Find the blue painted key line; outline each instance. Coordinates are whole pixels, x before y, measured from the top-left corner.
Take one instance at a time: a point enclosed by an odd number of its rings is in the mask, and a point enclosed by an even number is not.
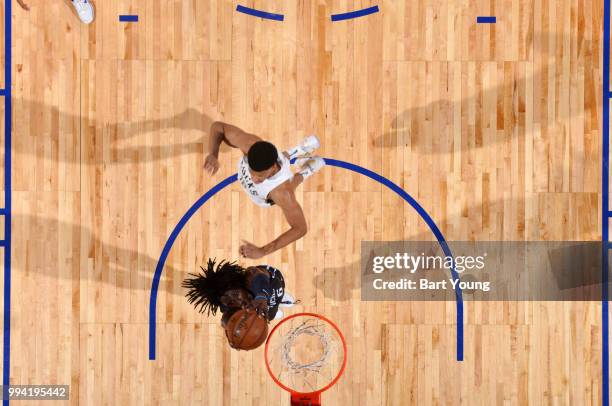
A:
[[[612,217],[612,211],[608,211],[608,217]]]
[[[0,89],[0,96],[5,96],[6,94],[6,89]]]
[[[379,12],[379,8],[377,5],[371,7],[359,10],[352,11],[347,13],[335,14],[331,16],[331,21],[339,21],[351,19],[360,17],[378,12]]]
[[[496,17],[494,16],[478,16],[477,19],[477,23],[482,24],[489,24],[496,23]]]
[[[138,22],[138,15],[119,15],[119,21],[122,22]]]
[[[0,208],[0,215],[6,215],[7,211],[6,213],[6,209],[2,208]]]
[[[285,15],[272,13],[243,6],[242,5],[238,5],[235,11],[239,12],[257,17],[278,21],[283,21]]]
[[[4,82],[5,86],[4,111],[5,115],[4,122],[4,151],[5,155],[4,164],[4,207],[6,211],[6,218],[4,222],[4,262],[3,328],[3,350],[2,385],[6,388],[10,382],[11,340],[11,289],[12,281],[11,258],[11,223],[12,199],[12,94],[12,1],[4,1],[4,51],[5,55],[4,66]],[[9,406],[10,399],[3,396],[3,406]]]
[[[0,240],[0,247],[5,247],[6,245],[6,241],[4,240]]]
[[[610,0],[604,0],[603,30],[602,75],[603,110],[602,115],[602,209],[602,243],[609,245],[609,224],[607,215],[610,211],[609,204],[609,179],[610,127],[610,98],[604,96],[610,93],[610,46],[611,20],[610,16],[611,8]],[[602,323],[601,344],[602,359],[601,364],[601,386],[602,406],[609,406],[610,385],[609,368],[609,293],[608,289],[609,273],[609,259],[608,250],[602,249],[602,290],[602,308],[601,319]]]

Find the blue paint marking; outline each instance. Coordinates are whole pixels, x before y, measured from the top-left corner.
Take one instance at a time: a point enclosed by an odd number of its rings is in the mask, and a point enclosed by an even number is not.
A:
[[[156,268],[151,290],[149,322],[149,360],[155,360],[156,354],[156,301],[160,278],[168,255],[173,244],[185,225],[200,207],[217,193],[237,180],[238,175],[234,174],[213,187],[194,203],[181,219],[170,235],[164,247]],[[380,175],[363,167],[343,161],[326,158],[326,165],[347,169],[359,173],[379,182],[392,190],[414,208],[427,224],[437,239],[445,254],[452,257],[452,253],[441,232],[433,220],[420,204],[399,186]],[[458,361],[463,361],[463,303],[461,290],[459,286],[455,292],[457,304],[457,340],[456,357]],[[455,282],[460,279],[454,268],[450,271]]]
[[[478,16],[477,19],[477,23],[480,24],[492,24],[496,23],[496,17],[494,16]]]
[[[378,5],[363,9],[339,14],[335,14],[331,16],[331,21],[339,21],[357,18],[360,17],[379,12],[379,8]]]
[[[5,176],[5,183],[4,208],[6,216],[4,224],[4,236],[5,240],[4,255],[4,292],[3,308],[4,312],[3,317],[3,385],[9,385],[10,373],[10,353],[11,291],[11,224],[12,180],[11,167],[12,153],[11,149],[12,135],[12,30],[12,1],[5,1],[5,96],[4,100],[5,104],[5,162],[4,166]],[[9,405],[9,399],[3,397],[3,406]]]
[[[5,96],[6,94],[6,89],[0,89],[0,96]]]
[[[156,268],[151,290],[150,303],[149,326],[149,359],[154,360],[155,356],[156,319],[156,305],[159,282],[164,265],[171,248],[182,229],[199,208],[217,193],[237,180],[237,174],[234,174],[216,185],[196,201],[180,220],[168,239],[164,247]]]
[[[454,257],[443,235],[431,217],[419,203],[400,187],[388,179],[368,169],[343,161],[326,158],[326,164],[347,169],[364,175],[386,186],[392,190],[413,207],[426,223],[438,241],[446,256]],[[457,283],[457,288],[455,291],[457,312],[456,317],[457,326],[456,357],[457,361],[463,361],[463,302],[461,289]],[[451,270],[451,274],[454,281],[460,280],[458,274],[453,266]]]
[[[122,22],[138,22],[139,18],[138,15],[119,15],[119,21]]]
[[[238,5],[235,11],[265,19],[268,19],[278,21],[283,21],[285,15],[272,13],[243,6],[242,5]]]
[[[609,227],[608,223],[609,205],[609,103],[609,97],[605,97],[610,93],[610,0],[604,0],[603,55],[603,92],[602,149],[603,153],[602,160],[602,402],[603,406],[609,406],[609,325],[608,290],[608,267]]]

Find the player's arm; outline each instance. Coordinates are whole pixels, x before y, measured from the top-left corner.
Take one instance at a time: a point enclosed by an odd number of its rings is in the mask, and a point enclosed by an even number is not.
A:
[[[253,134],[248,133],[237,127],[227,123],[216,121],[211,126],[209,133],[210,133],[208,154],[205,160],[205,169],[211,174],[215,174],[219,167],[218,158],[219,150],[222,143],[225,143],[233,148],[239,148],[245,155],[254,143],[262,139]]]
[[[246,269],[248,273],[247,282],[249,289],[253,294],[253,298],[248,308],[254,309],[262,316],[267,317],[268,311],[268,301],[272,293],[272,287],[270,281],[270,277],[268,272],[258,267],[250,267]]]
[[[244,242],[240,249],[240,253],[244,256],[250,258],[258,258],[276,251],[286,246],[304,236],[307,232],[307,225],[303,211],[296,198],[294,192],[287,183],[273,190],[269,196],[282,210],[286,219],[291,228],[271,242],[262,247],[257,247],[250,243]]]

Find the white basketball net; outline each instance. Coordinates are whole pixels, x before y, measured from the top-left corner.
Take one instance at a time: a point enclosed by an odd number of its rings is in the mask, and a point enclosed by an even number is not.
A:
[[[270,337],[268,356],[268,363],[274,376],[287,387],[299,393],[306,393],[319,391],[335,379],[341,369],[345,354],[341,338],[332,325],[317,317],[303,315],[293,318],[284,322]]]

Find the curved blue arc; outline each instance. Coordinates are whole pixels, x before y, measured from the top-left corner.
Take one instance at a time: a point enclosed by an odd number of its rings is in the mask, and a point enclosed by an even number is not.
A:
[[[156,320],[156,305],[159,283],[164,266],[168,255],[176,239],[186,224],[197,211],[202,206],[211,198],[223,189],[237,180],[237,174],[234,174],[217,184],[196,201],[183,216],[175,227],[164,246],[156,268],[152,284],[150,299],[149,330],[149,360],[155,360],[155,354]]]
[[[397,194],[415,209],[429,227],[436,238],[446,256],[454,257],[443,235],[431,217],[421,205],[411,196],[399,186],[388,179],[370,170],[354,164],[334,159],[325,158],[326,164],[332,166],[341,167],[359,173],[372,179],[386,186]],[[458,361],[463,361],[463,304],[461,288],[456,284],[455,294],[457,310],[456,315],[457,330],[456,351],[456,357]],[[451,271],[453,280],[458,281],[459,277],[453,264]]]
[[[268,19],[278,21],[284,21],[284,15],[280,14],[273,13],[261,10],[251,8],[240,5],[238,5],[235,11],[249,15],[265,19]]]
[[[341,21],[360,17],[379,12],[379,7],[376,5],[371,7],[359,10],[344,13],[336,14],[331,15],[331,21],[335,22],[336,21]]]
[[[218,192],[237,180],[238,175],[234,174],[216,185],[195,202],[180,220],[168,239],[164,247],[156,268],[151,290],[149,324],[149,359],[154,361],[155,357],[156,317],[156,300],[159,283],[165,262],[172,246],[185,225],[197,210]],[[452,257],[452,253],[443,235],[431,217],[419,203],[400,187],[386,178],[370,170],[357,165],[335,159],[325,158],[325,164],[350,170],[368,177],[382,184],[392,190],[413,207],[426,223],[438,241],[445,254]],[[455,292],[457,307],[457,361],[463,361],[463,303],[461,290],[458,285]],[[453,266],[451,273],[454,280],[458,281],[459,277]]]

